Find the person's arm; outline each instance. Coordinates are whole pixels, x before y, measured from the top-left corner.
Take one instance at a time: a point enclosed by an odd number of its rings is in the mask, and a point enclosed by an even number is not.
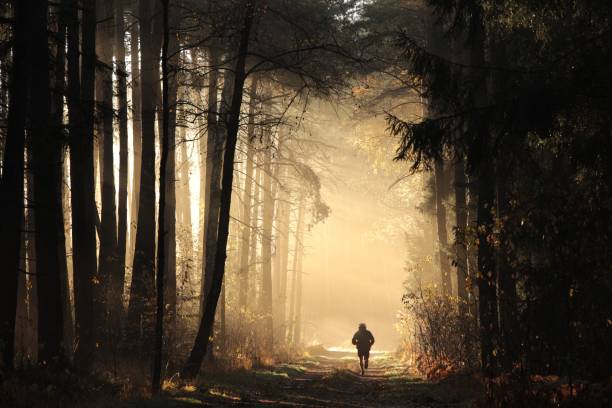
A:
[[[357,344],[357,333],[355,333],[352,339],[352,344],[355,345]]]
[[[370,346],[371,346],[375,343],[375,339],[371,332],[370,333]]]

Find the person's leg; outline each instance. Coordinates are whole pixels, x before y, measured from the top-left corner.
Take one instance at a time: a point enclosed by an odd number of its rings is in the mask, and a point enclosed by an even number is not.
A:
[[[369,351],[367,351],[366,353],[365,351],[364,358],[364,363],[365,369],[368,369],[369,353]]]
[[[364,355],[360,352],[358,352],[360,367],[361,373],[363,376],[364,372]]]

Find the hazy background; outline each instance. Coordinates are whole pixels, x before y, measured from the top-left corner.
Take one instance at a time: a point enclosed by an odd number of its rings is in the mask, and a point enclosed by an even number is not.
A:
[[[304,339],[306,344],[320,343],[327,347],[352,347],[350,341],[360,322],[365,322],[376,338],[376,349],[394,350],[399,343],[399,335],[395,327],[398,313],[402,306],[403,283],[407,278],[404,265],[408,256],[402,232],[411,227],[410,219],[418,216],[414,203],[397,198],[398,191],[412,188],[403,183],[391,188],[395,181],[408,171],[406,163],[392,163],[394,142],[385,132],[385,124],[382,117],[360,122],[345,120],[343,112],[335,113],[325,110],[330,116],[326,118],[317,115],[318,127],[311,125],[312,133],[326,144],[329,158],[320,171],[323,200],[331,207],[331,213],[324,223],[313,226],[305,240],[303,313],[304,321]]]

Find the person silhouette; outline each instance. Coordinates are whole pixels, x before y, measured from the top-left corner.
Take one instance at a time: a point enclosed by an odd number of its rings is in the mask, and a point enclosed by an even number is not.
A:
[[[357,331],[354,335],[352,339],[352,344],[356,346],[360,364],[361,371],[361,375],[365,375],[365,371],[368,367],[368,363],[370,350],[375,341],[374,337],[370,331],[367,328],[365,323],[360,323]]]

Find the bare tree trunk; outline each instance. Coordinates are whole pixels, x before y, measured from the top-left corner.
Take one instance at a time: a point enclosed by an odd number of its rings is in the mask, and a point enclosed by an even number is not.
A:
[[[169,0],[162,0],[163,37],[162,56],[162,127],[161,156],[159,174],[160,179],[159,184],[158,232],[156,283],[157,296],[156,303],[156,320],[153,370],[152,375],[152,392],[155,396],[161,389],[161,380],[164,314],[165,304],[164,300],[167,265],[165,258],[167,254],[166,235],[166,215],[167,211],[166,204],[167,183],[170,151],[170,136],[169,73],[169,61],[168,56],[169,44]]]
[[[140,38],[142,62],[141,71],[141,109],[142,131],[142,152],[138,220],[127,321],[131,339],[137,340],[139,347],[150,352],[145,345],[146,339],[152,338],[154,329],[155,277],[155,204],[156,200],[155,189],[155,118],[156,104],[159,87],[159,54],[161,37],[159,27],[159,14],[153,8],[159,4],[142,1],[139,3],[140,19]]]
[[[272,146],[270,133],[268,131],[264,155],[264,170],[263,191],[264,195],[263,206],[262,254],[262,276],[260,304],[260,310],[264,320],[263,329],[265,334],[264,343],[264,348],[271,351],[273,346],[273,321],[272,308],[273,304],[272,283],[272,230],[274,214],[274,201],[272,189]]]
[[[244,84],[246,77],[245,66],[255,9],[255,1],[247,1],[244,7],[245,11],[244,24],[241,30],[236,66],[234,73],[234,80],[233,93],[229,109],[224,118],[227,128],[226,143],[223,160],[223,169],[221,187],[221,193],[217,250],[215,256],[214,274],[211,287],[193,349],[182,373],[185,378],[193,378],[198,372],[207,349],[214,324],[216,309],[224,278],[230,217],[230,213],[233,184],[233,172],[235,152],[240,121],[240,115]]]
[[[91,366],[94,351],[93,280],[97,270],[96,231],[96,222],[93,144],[95,58],[95,0],[87,0],[83,5],[82,38],[82,67],[79,62],[80,53],[79,49],[80,43],[77,0],[70,0],[68,23],[68,82],[67,97],[69,112],[71,193],[73,253],[73,270],[75,305],[75,363],[80,370],[88,371]]]
[[[277,203],[278,207],[277,212],[277,247],[278,271],[279,279],[277,293],[277,298],[276,337],[279,339],[284,339],[286,330],[286,315],[288,264],[289,238],[290,208],[288,193],[285,187],[281,186],[279,196]]]
[[[444,163],[439,159],[435,164],[436,198],[436,211],[439,252],[440,269],[441,275],[442,293],[445,295],[451,295],[452,291],[451,284],[450,266],[449,257],[447,252],[448,248],[448,237],[446,223],[446,208],[444,202],[445,197],[448,195],[448,181],[444,169]]]
[[[114,297],[121,297],[120,293],[112,292],[113,286],[110,282],[113,277],[117,275],[118,264],[117,237],[117,217],[115,180],[114,173],[113,90],[112,74],[113,54],[113,37],[114,15],[112,8],[113,1],[97,2],[97,17],[101,22],[97,24],[96,37],[96,54],[102,66],[98,68],[96,82],[96,98],[101,131],[98,137],[101,155],[99,161],[101,168],[100,176],[101,206],[101,218],[99,239],[100,243],[99,256],[98,284],[94,286],[94,292],[96,321],[100,330],[98,340],[101,344],[102,348],[108,350],[111,344],[110,333],[112,329],[112,323],[109,319],[111,304],[115,303]]]
[[[166,174],[165,179],[165,199],[164,204],[165,218],[165,226],[164,243],[166,247],[164,251],[165,267],[164,276],[165,298],[168,341],[169,347],[172,343],[175,329],[177,305],[176,254],[176,142],[177,102],[179,85],[178,80],[179,58],[179,45],[176,33],[179,29],[178,12],[169,8],[166,12],[168,19],[164,33],[167,34],[166,43],[166,73],[163,77],[166,81],[166,100],[162,102],[162,118],[166,115],[167,124],[161,133],[167,132],[168,144],[168,155],[165,167]],[[174,35],[170,35],[171,29]]]
[[[497,349],[498,345],[498,316],[496,287],[497,279],[497,273],[494,249],[489,239],[493,232],[493,216],[492,212],[495,198],[494,189],[494,167],[488,151],[490,143],[488,129],[480,122],[476,127],[478,144],[481,150],[480,161],[478,169],[478,209],[477,220],[478,256],[478,275],[480,334],[482,369],[485,375],[489,377],[495,376],[498,371]],[[485,35],[481,9],[477,7],[474,11],[475,26],[474,38],[472,42],[471,57],[471,66],[485,66]],[[488,98],[485,81],[481,78],[475,85],[474,95],[476,107],[486,106]]]
[[[455,255],[457,267],[457,294],[460,301],[460,309],[462,314],[466,312],[468,301],[468,294],[466,284],[468,269],[466,234],[467,223],[466,192],[466,186],[465,165],[463,159],[454,164],[454,181],[455,203],[456,226],[455,243]]]
[[[304,213],[305,209],[304,202],[304,197],[302,196],[299,201],[300,202],[298,212],[295,234],[294,252],[292,266],[292,280],[290,304],[289,317],[289,323],[287,337],[287,342],[290,344],[296,344],[296,337],[295,335],[297,332],[296,328],[298,319],[297,314],[298,281],[301,273],[299,270],[300,264],[301,249],[302,241],[301,243],[302,230],[304,223]]]
[[[133,258],[135,249],[136,235],[138,220],[138,209],[139,205],[141,172],[142,154],[142,143],[141,98],[142,94],[141,81],[140,59],[139,57],[140,51],[139,40],[140,32],[139,19],[135,18],[131,21],[130,38],[131,72],[132,90],[131,94],[132,106],[133,163],[131,192],[130,215],[130,226],[129,241],[126,259],[126,265],[133,265]],[[138,0],[131,0],[131,13],[135,16],[139,16]]]
[[[253,185],[253,171],[254,167],[253,160],[254,149],[253,145],[253,141],[255,129],[255,113],[258,81],[256,76],[252,76],[249,97],[249,116],[247,130],[247,141],[246,164],[243,200],[242,199],[243,209],[243,220],[241,231],[241,248],[239,278],[239,306],[241,314],[246,312],[248,303],[249,261],[249,255],[251,244],[250,240],[251,234],[251,208],[254,202],[252,195]]]
[[[31,5],[30,11],[31,25],[30,35],[32,59],[30,67],[32,76],[30,94],[30,117],[32,141],[32,160],[35,189],[34,199],[36,228],[36,256],[39,284],[38,291],[39,317],[38,321],[39,335],[39,363],[52,364],[63,358],[63,320],[61,288],[61,274],[58,250],[59,246],[57,228],[61,210],[61,198],[57,182],[61,168],[59,161],[61,149],[60,142],[52,131],[50,104],[51,100],[49,70],[49,54],[47,32],[48,7],[45,1]]]
[[[247,309],[255,310],[257,290],[256,281],[258,262],[257,256],[258,252],[258,239],[260,235],[260,219],[259,214],[261,205],[262,187],[262,170],[259,161],[259,153],[254,151],[253,160],[255,168],[253,199],[251,207],[250,234],[250,249],[246,281],[247,291]]]
[[[19,272],[19,260],[22,255],[20,249],[21,237],[24,215],[24,166],[25,128],[28,86],[28,70],[30,50],[29,34],[30,30],[29,23],[31,0],[22,0],[14,3],[13,48],[13,60],[9,88],[9,104],[7,136],[3,159],[3,172],[0,181],[0,213],[2,217],[0,224],[0,257],[3,263],[2,283],[0,287],[0,352],[4,369],[11,370],[14,366],[14,352],[15,320],[17,304],[17,288]]]
[[[116,334],[123,319],[123,296],[125,280],[128,222],[128,179],[129,171],[128,154],[128,111],[126,58],[125,39],[124,0],[115,0],[114,4],[115,20],[114,49],[116,61],[116,71],[118,95],[118,119],[119,141],[119,188],[118,211],[117,254],[117,267],[115,271],[115,275],[111,277],[111,303],[110,307],[112,325]],[[134,139],[138,138],[135,133]]]
[[[299,346],[301,343],[302,321],[302,297],[303,287],[302,289],[303,271],[304,241],[305,205],[304,198],[303,197],[300,204],[300,210],[301,217],[298,215],[298,224],[296,234],[296,250],[295,275],[296,279],[295,300],[295,320],[294,331],[292,340],[294,345]]]
[[[217,89],[217,73],[212,72],[209,74],[209,110],[207,132],[206,170],[205,215],[204,241],[205,249],[205,257],[202,264],[203,268],[200,315],[202,314],[212,283],[214,264],[214,256],[216,252],[220,205],[222,165],[223,161],[223,140],[226,128],[220,119],[226,111],[231,90],[232,80],[229,70],[225,70],[221,103],[218,112],[210,107],[217,107],[215,90]],[[217,65],[217,58],[214,50],[209,50],[211,65]]]

